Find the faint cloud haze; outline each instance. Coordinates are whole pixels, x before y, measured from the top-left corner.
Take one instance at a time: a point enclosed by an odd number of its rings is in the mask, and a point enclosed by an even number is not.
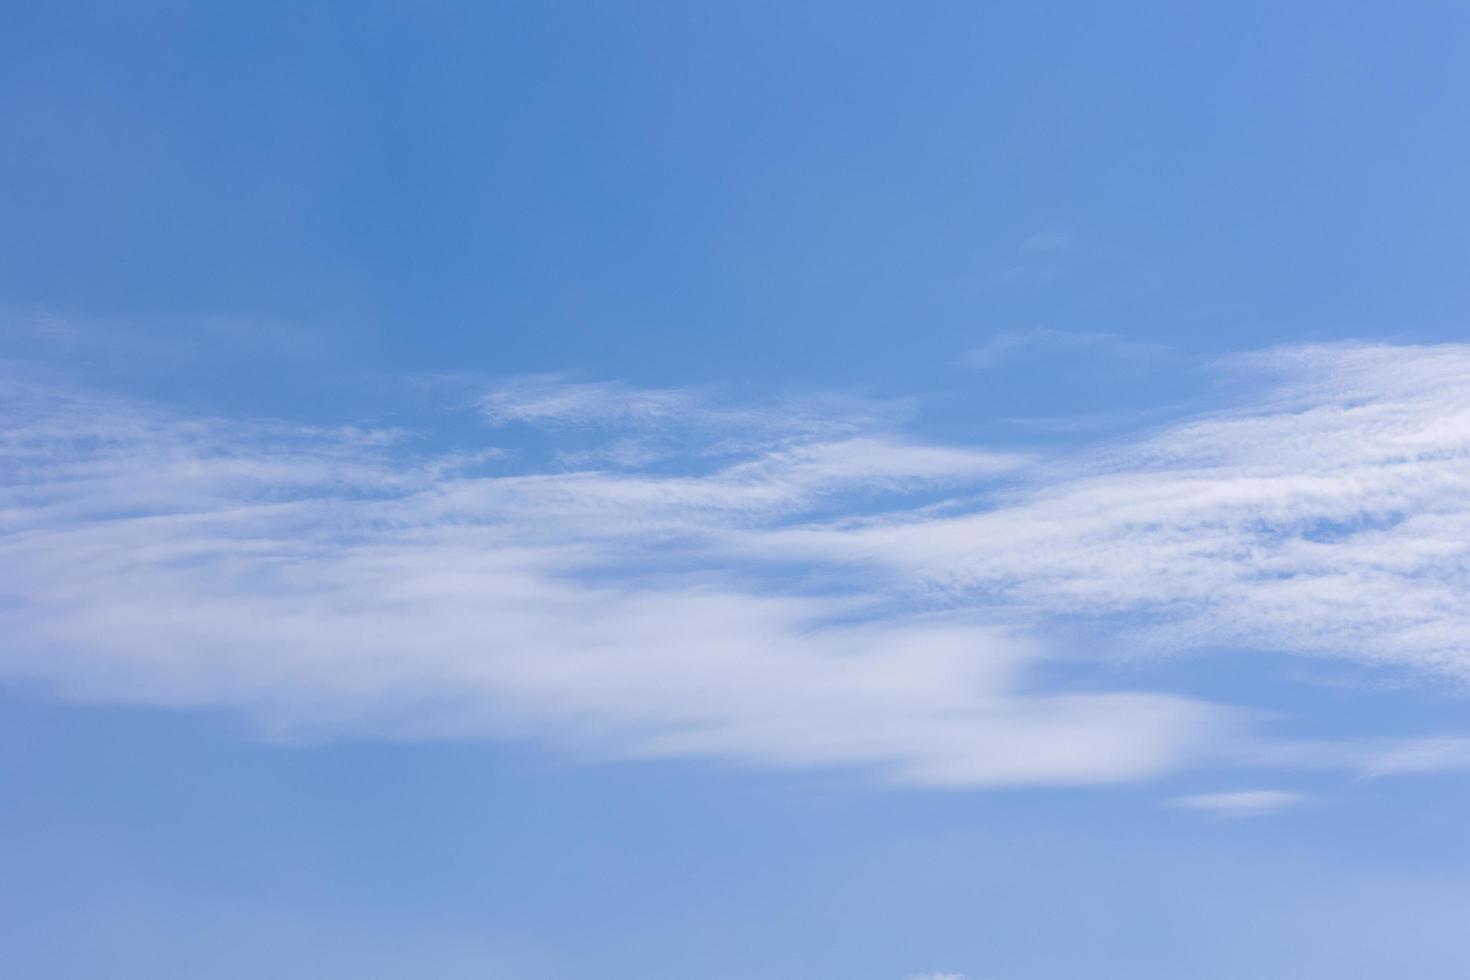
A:
[[[1071,231],[1060,229],[1040,231],[1023,240],[1017,248],[1017,254],[1032,256],[1070,251],[1077,245],[1077,236]]]
[[[1000,332],[967,352],[964,359],[969,367],[984,370],[992,369],[1012,360],[1077,355],[1102,356],[1117,360],[1138,360],[1156,358],[1166,354],[1168,349],[1160,344],[1130,340],[1112,332],[1078,332],[1062,330],[1046,326],[1036,326],[1028,329]]]
[[[1270,790],[1251,790],[1197,795],[1181,797],[1169,802],[1172,806],[1209,812],[1223,817],[1244,817],[1261,816],[1303,803],[1308,797],[1296,792]]]

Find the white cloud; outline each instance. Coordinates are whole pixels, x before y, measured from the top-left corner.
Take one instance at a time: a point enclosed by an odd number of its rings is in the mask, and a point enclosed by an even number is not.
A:
[[[1151,692],[1039,687],[1036,668],[1048,655],[1035,629],[1063,616],[1095,617],[1095,633],[1173,647],[1232,641],[1283,651],[1354,657],[1465,676],[1469,406],[1459,378],[1470,376],[1465,348],[1312,348],[1274,355],[1287,381],[1257,405],[1193,420],[1083,458],[1051,462],[909,439],[867,410],[720,407],[692,395],[540,380],[493,401],[492,420],[606,427],[615,446],[624,429],[696,424],[703,434],[678,465],[646,470],[633,452],[603,470],[594,451],[580,471],[480,473],[476,457],[421,457],[396,433],[183,417],[152,407],[10,378],[0,450],[0,674],[43,680],[70,697],[239,710],[280,735],[357,732],[400,737],[507,736],[544,738],[606,756],[704,756],[766,766],[848,766],[919,785],[1080,784],[1141,779],[1199,763],[1324,766],[1382,773],[1459,765],[1465,754],[1456,739],[1329,746],[1285,745],[1253,737],[1248,713],[1190,698]],[[915,510],[904,495],[924,490],[928,504]]]
[[[1367,776],[1383,776],[1470,768],[1470,738],[1440,736],[1397,741],[1373,747],[1362,754],[1361,771]]]
[[[581,426],[592,425],[644,425],[685,418],[699,406],[700,400],[695,392],[677,389],[639,389],[617,382],[571,382],[561,375],[537,375],[514,379],[491,390],[480,399],[479,406],[487,420],[493,424],[521,423]]]
[[[994,505],[958,515],[887,515],[858,522],[780,529],[759,542],[768,551],[884,568],[909,587],[941,593],[953,601],[1045,610],[1050,615],[1125,617],[1130,640],[1164,648],[1227,644],[1393,664],[1470,680],[1470,384],[1470,347],[1404,348],[1343,346],[1295,349],[1253,359],[1285,375],[1281,385],[1257,404],[1184,422],[1092,455],[1037,470],[1029,485],[1004,494]]]
[[[1232,724],[1228,711],[1183,698],[1132,692],[1029,694],[1020,685],[1038,649],[1022,632],[961,611],[906,610],[856,584],[836,589],[775,587],[770,570],[723,556],[721,540],[784,521],[838,494],[874,494],[988,479],[1019,464],[1013,456],[917,444],[881,433],[794,442],[788,437],[704,475],[577,473],[470,476],[435,464],[404,465],[375,434],[181,418],[141,406],[17,387],[15,422],[0,443],[9,478],[0,498],[0,624],[10,641],[0,657],[4,673],[47,681],[71,697],[240,710],[280,734],[361,731],[404,737],[459,735],[537,736],[613,756],[705,756],[773,766],[852,765],[895,780],[928,784],[1083,783],[1143,778],[1175,765],[1196,744]]]
[[[1172,806],[1209,812],[1219,816],[1234,817],[1260,816],[1303,803],[1308,798],[1300,793],[1276,790],[1250,790],[1196,795],[1177,798],[1169,802]]]

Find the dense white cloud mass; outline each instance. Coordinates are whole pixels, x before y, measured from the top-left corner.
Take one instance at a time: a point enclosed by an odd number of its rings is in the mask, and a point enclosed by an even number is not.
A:
[[[1258,404],[1182,424],[1066,462],[915,442],[859,406],[720,408],[692,393],[533,378],[492,391],[479,403],[490,423],[606,429],[608,442],[644,449],[565,456],[559,468],[517,466],[515,453],[420,454],[405,433],[204,419],[10,377],[6,384],[0,501],[0,672],[50,683],[71,697],[238,709],[278,733],[531,736],[611,756],[706,756],[774,766],[844,765],[919,784],[1087,783],[1140,779],[1204,759],[1254,754],[1257,762],[1347,765],[1385,772],[1459,765],[1470,755],[1460,740],[1266,752],[1246,736],[1246,713],[1164,693],[1035,690],[1028,671],[1045,655],[1031,628],[1051,617],[1100,614],[1157,644],[1234,643],[1386,661],[1469,677],[1466,484],[1470,482],[1470,349],[1334,347],[1271,354],[1286,381]],[[660,434],[679,426],[678,457]]]

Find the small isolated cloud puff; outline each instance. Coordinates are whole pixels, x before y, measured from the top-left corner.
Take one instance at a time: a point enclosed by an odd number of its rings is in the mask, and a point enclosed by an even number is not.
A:
[[[964,974],[949,972],[932,972],[930,973],[920,973],[910,974],[903,979],[905,980],[969,980],[968,976]]]
[[[1223,817],[1245,817],[1260,816],[1303,803],[1308,797],[1296,792],[1273,790],[1252,790],[1197,795],[1181,797],[1170,801],[1170,805],[1179,808],[1205,811]]]

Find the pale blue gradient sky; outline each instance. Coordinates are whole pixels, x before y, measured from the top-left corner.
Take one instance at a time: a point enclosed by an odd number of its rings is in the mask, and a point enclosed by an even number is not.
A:
[[[0,471],[0,908],[9,972],[28,977],[902,980],[931,973],[981,980],[1461,978],[1470,895],[1464,522],[1470,242],[1470,9],[1463,5],[615,3],[10,4],[0,34]]]

